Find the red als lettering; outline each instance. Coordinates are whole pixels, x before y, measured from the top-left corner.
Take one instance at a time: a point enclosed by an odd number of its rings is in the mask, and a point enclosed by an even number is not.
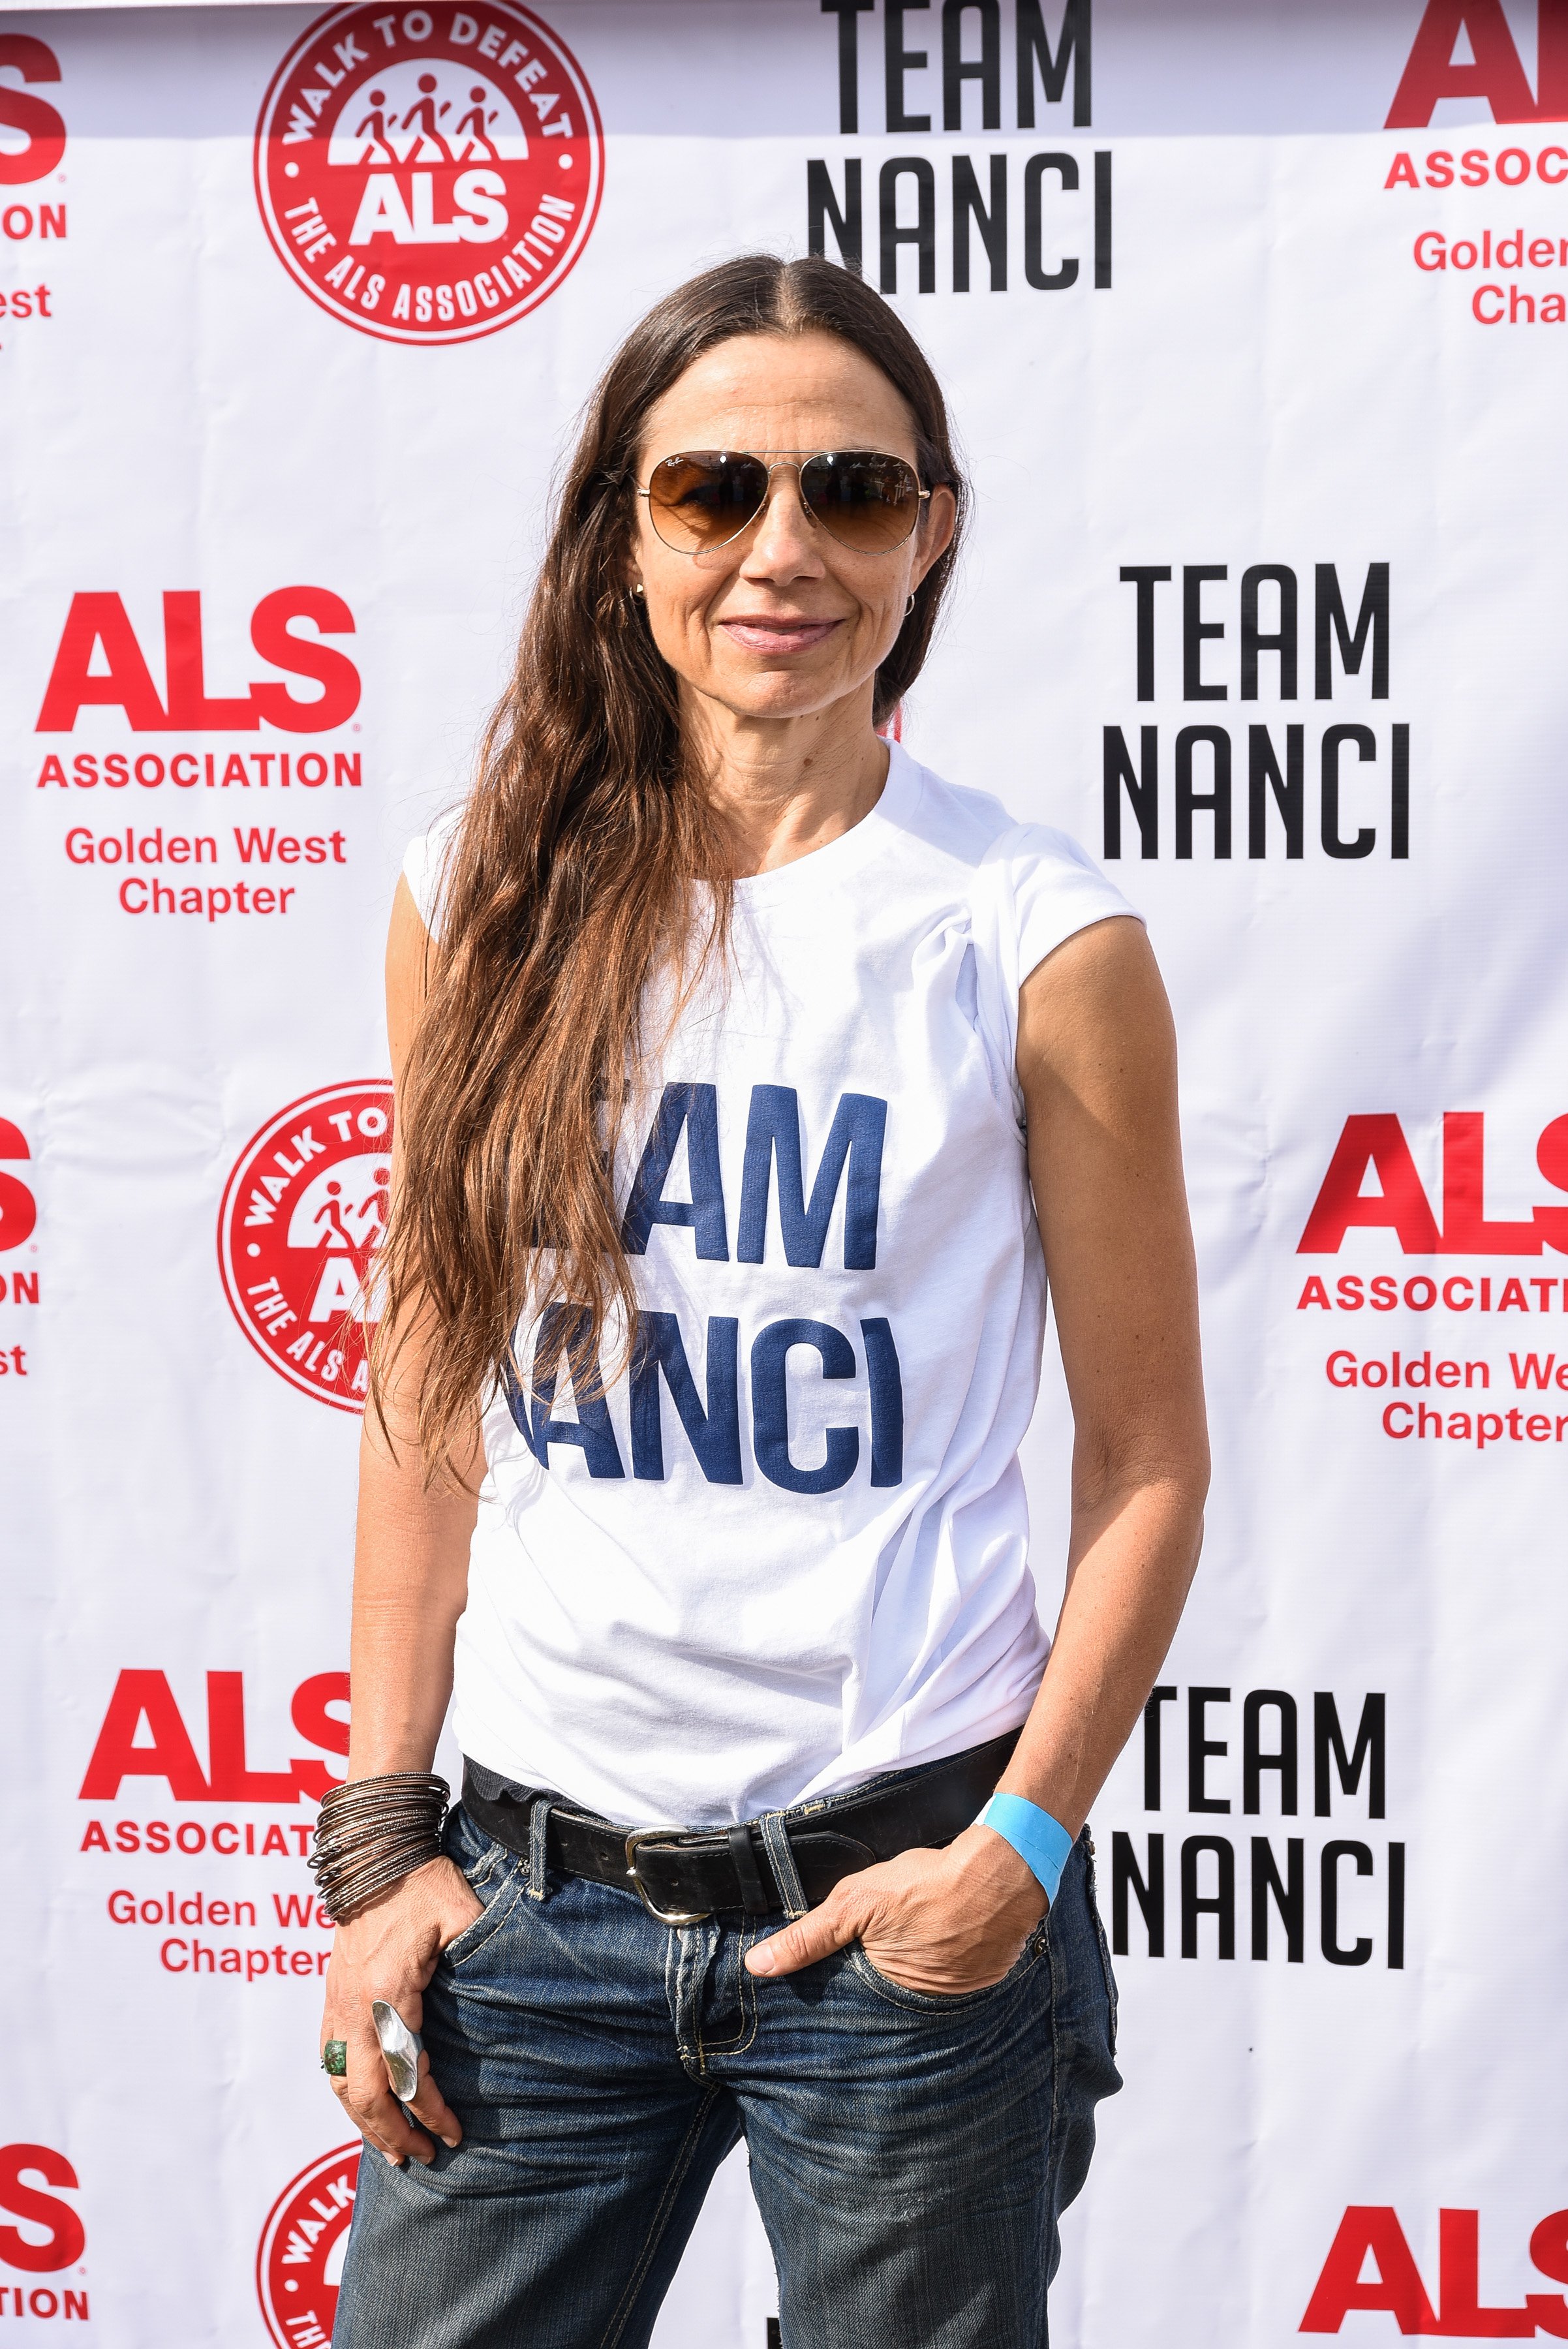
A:
[[[127,1670],[119,1675],[80,1790],[80,1799],[117,1800],[122,1778],[129,1775],[165,1778],[175,1801],[209,1800],[210,1791],[175,1700],[162,1671]],[[152,1737],[151,1745],[135,1743],[144,1719]]]
[[[1535,2329],[1535,2319],[1526,2307],[1511,2308],[1479,2305],[1479,2214],[1476,2210],[1446,2209],[1439,2211],[1439,2323],[1436,2329],[1446,2334],[1472,2339],[1532,2337]]]
[[[361,686],[358,671],[345,654],[316,639],[294,635],[289,622],[303,619],[326,633],[355,633],[352,612],[340,597],[322,588],[303,585],[281,589],[264,598],[254,610],[251,629],[253,647],[264,659],[292,674],[317,681],[324,689],[315,699],[297,699],[276,682],[257,682],[252,688],[252,699],[258,715],[277,730],[296,733],[322,732],[348,722],[359,704]]]
[[[206,696],[200,592],[193,591],[165,592],[162,599],[166,658],[169,724],[177,730],[254,730],[261,719],[249,696],[213,699]]]
[[[1542,1237],[1533,1220],[1487,1222],[1484,1208],[1484,1112],[1450,1112],[1444,1115],[1443,1206],[1442,1253],[1532,1256],[1542,1252]]]
[[[1360,2309],[1392,2313],[1403,2334],[1436,2333],[1438,2325],[1395,2210],[1388,2207],[1352,2206],[1346,2209],[1300,2326],[1303,2333],[1337,2333],[1347,2313]],[[1376,2264],[1376,2276],[1368,2282],[1358,2281],[1369,2253]]]
[[[211,1671],[207,1673],[210,1759],[213,1799],[225,1802],[293,1803],[299,1793],[293,1766],[278,1772],[255,1772],[247,1767],[243,1674],[237,1671]]]
[[[1568,120],[1568,17],[1560,0],[1540,0],[1537,26],[1537,119],[1543,121]]]
[[[1536,108],[1501,0],[1429,0],[1386,120],[1386,128],[1427,128],[1439,98],[1481,97],[1490,104],[1494,122],[1525,122],[1536,119]],[[1461,32],[1468,36],[1473,62],[1455,62],[1455,50]],[[1551,12],[1543,5],[1542,19]]]
[[[72,2166],[57,2152],[36,2144],[17,2143],[0,2148],[0,2209],[31,2224],[48,2230],[47,2240],[41,2243],[27,2240],[16,2226],[0,2226],[0,2261],[27,2272],[56,2272],[78,2261],[85,2247],[85,2230],[80,2218],[69,2204],[23,2182],[25,2174],[40,2178],[49,2186],[76,2190],[78,2182]]]
[[[33,182],[54,171],[64,156],[67,140],[65,122],[53,106],[8,82],[0,79],[0,128],[23,132],[28,143],[16,150],[0,149],[0,186]],[[0,34],[0,71],[8,68],[18,74],[23,84],[57,83],[61,79],[58,63],[52,50],[40,39],[23,34]]]
[[[302,1737],[328,1752],[347,1756],[349,1744],[349,1723],[327,1709],[332,1705],[348,1706],[350,1676],[346,1672],[327,1672],[312,1676],[295,1692],[291,1705],[292,1724]],[[292,1775],[301,1794],[318,1801],[338,1780],[333,1778],[320,1761],[296,1758]]]
[[[27,1240],[35,1227],[36,1216],[36,1201],[28,1186],[9,1173],[0,1173],[0,1251],[9,1250]],[[19,1128],[11,1122],[0,1117],[0,1160],[26,1160],[31,1155],[28,1145]]]
[[[1542,1133],[1537,1147],[1537,1164],[1543,1177],[1557,1189],[1568,1192],[1568,1114],[1553,1120]],[[1546,1247],[1568,1254],[1568,1207],[1552,1206],[1535,1208],[1534,1223]],[[4,1226],[0,1224],[0,1245],[4,1245]]]
[[[74,595],[35,730],[71,731],[83,707],[121,707],[131,731],[166,730],[169,722],[119,595],[110,593],[85,593]],[[101,646],[108,674],[88,675],[96,649]]]
[[[1348,1117],[1298,1246],[1298,1253],[1334,1253],[1341,1247],[1346,1230],[1355,1226],[1394,1229],[1406,1253],[1436,1253],[1439,1243],[1436,1222],[1397,1117],[1392,1114],[1366,1114]],[[1375,1171],[1382,1188],[1379,1195],[1362,1196],[1362,1185],[1369,1168]]]
[[[1551,2213],[1537,2225],[1531,2237],[1530,2254],[1532,2262],[1541,2272],[1560,2282],[1568,2282],[1568,2209]],[[1525,2303],[1538,2330],[1552,2338],[1568,2339],[1568,2302],[1562,2293],[1528,2293]]]

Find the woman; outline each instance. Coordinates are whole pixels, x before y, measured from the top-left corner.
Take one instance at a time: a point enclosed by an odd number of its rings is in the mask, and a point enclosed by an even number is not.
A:
[[[777,2263],[788,2348],[1043,2344],[1058,2215],[1086,2173],[1096,2100],[1113,2090],[1114,1989],[1094,1908],[1085,1815],[1165,1656],[1197,1557],[1207,1464],[1168,1012],[1141,926],[1074,844],[928,773],[877,733],[919,672],[951,572],[965,502],[938,384],[905,327],[859,279],[825,263],[757,257],[711,270],[659,305],[614,358],[588,412],[507,693],[457,827],[412,851],[393,913],[387,980],[400,1132],[376,1390],[362,1451],[349,1784],[323,1807],[323,1884],[342,1922],[328,1978],[323,2059],[368,2147],[337,2319],[338,2346],[645,2344],[713,2169],[742,2136]],[[1067,1591],[1053,1643],[1036,1619],[1018,1452],[1037,1390],[1048,1268],[1076,1426]],[[393,2097],[369,2010],[379,1998],[426,2042],[409,2109]],[[430,1765],[454,1677],[464,1796],[444,1826]]]

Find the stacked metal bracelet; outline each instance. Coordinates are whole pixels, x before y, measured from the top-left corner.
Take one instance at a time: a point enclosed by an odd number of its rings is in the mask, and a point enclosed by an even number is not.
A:
[[[311,1865],[321,1902],[335,1924],[345,1924],[381,1891],[439,1854],[450,1793],[447,1781],[432,1774],[408,1772],[351,1781],[328,1792],[320,1804]]]

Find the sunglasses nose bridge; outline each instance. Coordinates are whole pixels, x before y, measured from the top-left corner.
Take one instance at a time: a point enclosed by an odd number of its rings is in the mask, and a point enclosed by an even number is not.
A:
[[[813,534],[820,533],[822,526],[817,517],[812,512],[805,496],[802,482],[803,467],[807,459],[776,458],[772,460],[758,460],[765,464],[767,481],[763,498],[745,526],[747,532],[763,529],[771,518],[775,494],[775,476],[781,470],[794,474],[795,502],[800,517]]]

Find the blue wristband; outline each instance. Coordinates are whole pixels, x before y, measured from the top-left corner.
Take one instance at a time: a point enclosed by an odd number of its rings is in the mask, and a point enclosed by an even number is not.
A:
[[[998,1793],[992,1797],[974,1823],[991,1828],[1018,1853],[1041,1884],[1049,1903],[1054,1901],[1063,1871],[1075,1839],[1049,1813],[1027,1799],[1012,1794]]]

